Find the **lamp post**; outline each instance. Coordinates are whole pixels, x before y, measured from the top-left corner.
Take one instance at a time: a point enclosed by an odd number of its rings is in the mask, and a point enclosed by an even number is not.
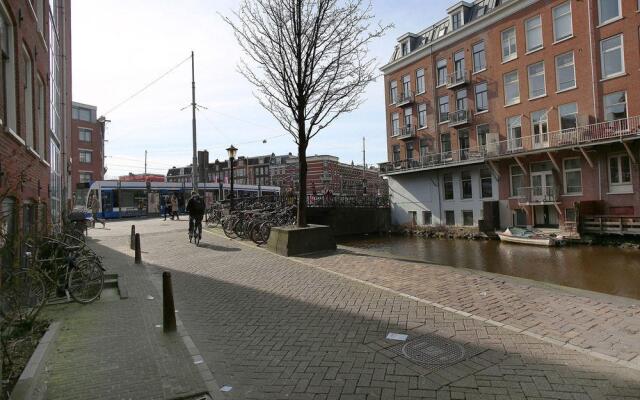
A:
[[[234,184],[233,163],[238,149],[231,145],[230,147],[225,150],[227,150],[230,162],[230,210],[233,211],[234,209]]]

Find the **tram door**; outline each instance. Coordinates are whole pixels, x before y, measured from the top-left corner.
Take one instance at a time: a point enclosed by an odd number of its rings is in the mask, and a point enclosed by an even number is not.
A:
[[[102,190],[101,193],[102,212],[104,217],[106,218],[112,216],[114,203],[113,202],[114,196],[114,192],[110,190]]]

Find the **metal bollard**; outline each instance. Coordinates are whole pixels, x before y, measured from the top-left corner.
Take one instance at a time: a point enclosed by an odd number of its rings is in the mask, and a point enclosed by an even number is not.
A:
[[[135,247],[135,225],[132,225],[131,227],[130,244],[130,248],[133,250]]]
[[[135,264],[141,264],[142,260],[141,259],[141,251],[140,238],[140,234],[136,232],[135,237]]]
[[[163,272],[163,330],[165,333],[174,332],[176,331],[176,322],[174,302],[172,289],[171,272]]]

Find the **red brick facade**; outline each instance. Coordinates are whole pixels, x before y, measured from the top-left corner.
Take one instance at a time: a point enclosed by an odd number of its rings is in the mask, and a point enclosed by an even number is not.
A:
[[[448,168],[473,158],[491,168],[495,178],[499,180],[499,199],[513,211],[522,209],[528,225],[561,225],[572,220],[577,204],[598,201],[600,213],[640,216],[640,140],[640,118],[640,91],[636,89],[640,78],[640,4],[637,0],[617,1],[595,0],[513,1],[493,7],[493,2],[479,0],[472,3],[461,2],[449,9],[452,16],[457,10],[464,12],[466,23],[452,32],[451,20],[441,21],[449,28],[440,38],[425,40],[430,30],[401,37],[393,59],[385,68],[385,96],[389,162],[382,171],[427,171],[445,167],[441,154],[447,152]],[[614,47],[620,37],[624,53],[622,73],[605,75],[601,49]],[[626,112],[606,115],[604,98],[616,92],[626,93]],[[559,82],[568,75],[558,76],[560,56],[573,54],[573,84],[564,89]],[[437,85],[438,63],[446,59],[446,75],[463,72],[460,83]],[[510,105],[506,103],[505,80],[515,76],[514,70],[518,75],[519,100]],[[462,114],[463,122],[454,126],[452,116],[458,109],[456,102],[458,91],[466,89],[467,114]],[[488,111],[480,112],[476,103],[476,87],[486,83],[488,95]],[[504,57],[504,44],[511,28],[515,28],[516,58]],[[576,127],[561,126],[560,111],[577,108]],[[448,96],[450,122],[438,121],[439,97]],[[486,68],[477,68],[474,56],[474,45],[484,42]],[[544,72],[544,93],[530,95],[530,90],[541,87],[529,81],[541,68]],[[521,189],[513,188],[511,173],[513,165],[525,170]],[[601,22],[599,1],[620,15]],[[428,164],[419,159],[421,144],[427,148],[425,154],[438,154],[437,161]],[[539,21],[542,45],[528,51],[527,33],[536,42]],[[412,94],[403,106],[403,78],[409,76]],[[424,69],[424,93],[416,93],[418,69]],[[554,201],[537,199],[538,186],[546,187]],[[567,19],[561,20],[568,10],[570,14],[570,35],[560,35]],[[456,53],[464,55],[464,71],[455,71]],[[426,127],[420,127],[417,120],[421,107],[426,107]],[[479,142],[478,127],[487,124],[487,142]],[[403,43],[413,41],[415,45],[402,57]],[[409,112],[412,127],[404,131],[404,115]],[[567,188],[568,176],[572,182],[582,181],[580,187]],[[398,115],[400,130],[394,131],[393,114]],[[449,134],[450,149],[443,143],[441,134]],[[397,100],[391,98],[392,82],[396,82]],[[578,164],[580,180],[569,170]],[[617,64],[607,58],[606,64],[615,72]],[[549,210],[540,207],[549,207],[557,215],[547,220]],[[521,200],[527,194],[536,197],[533,202]],[[553,177],[540,177],[539,170],[544,170]],[[510,137],[508,126],[509,118],[514,128]],[[489,4],[488,8],[479,13],[480,5]],[[399,146],[400,154],[394,156],[394,146]],[[520,137],[516,132],[519,118]],[[603,123],[615,119],[620,122]]]
[[[103,180],[104,176],[104,149],[103,124],[96,117],[96,107],[74,102],[72,112],[71,130],[72,168],[72,189],[74,193],[77,189],[80,182],[86,184],[95,181]],[[87,159],[87,154],[90,154],[90,160]]]

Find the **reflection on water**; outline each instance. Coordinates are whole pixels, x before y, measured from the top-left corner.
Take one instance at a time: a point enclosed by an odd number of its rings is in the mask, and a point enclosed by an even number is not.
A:
[[[486,271],[610,294],[640,299],[640,250],[593,246],[580,246],[553,248],[502,243],[492,241],[443,240],[396,236],[378,237],[369,236],[365,237],[343,239],[340,243],[349,246],[385,252],[395,256],[420,260],[440,264]]]

